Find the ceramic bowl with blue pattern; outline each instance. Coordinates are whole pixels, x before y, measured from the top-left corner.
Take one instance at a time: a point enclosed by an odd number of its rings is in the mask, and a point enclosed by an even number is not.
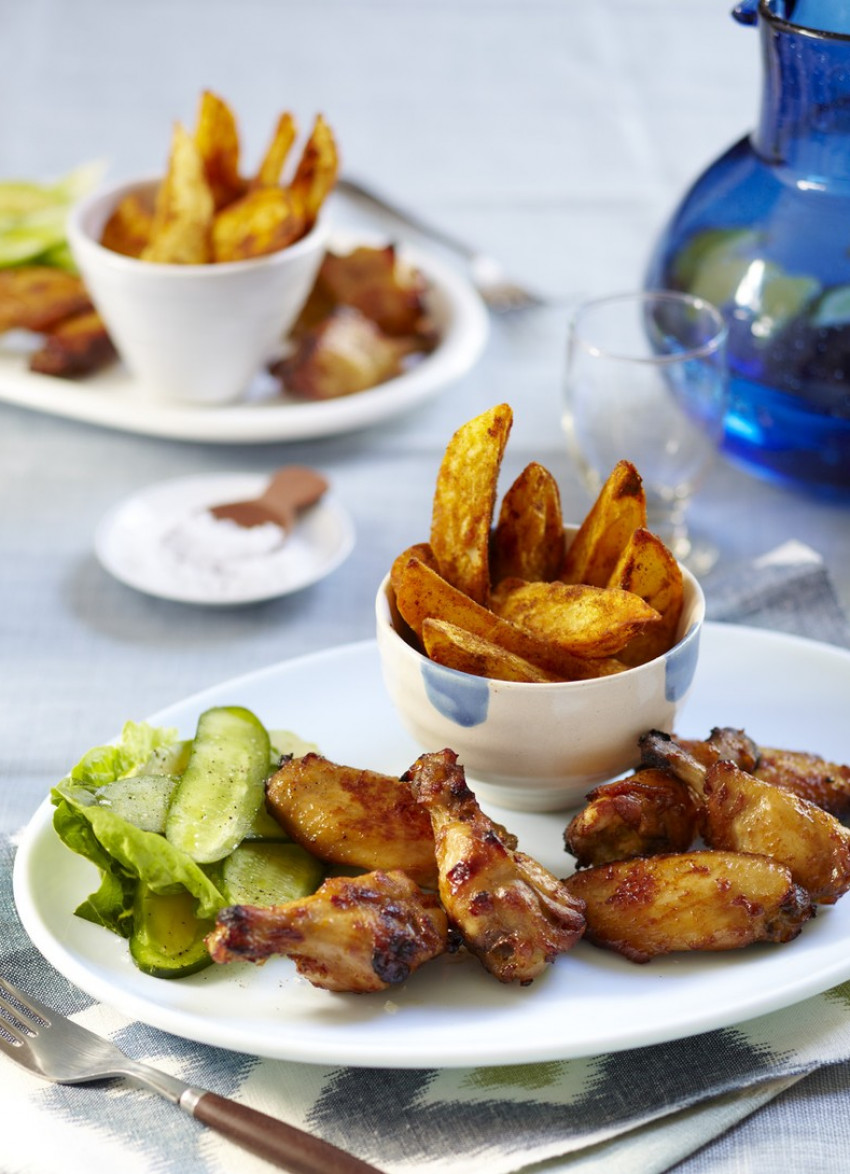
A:
[[[592,787],[632,769],[637,763],[637,738],[650,728],[672,732],[679,712],[690,691],[696,671],[706,601],[699,583],[684,567],[684,604],[676,644],[662,656],[617,674],[588,680],[550,683],[506,682],[471,675],[433,663],[406,639],[395,609],[388,575],[381,584],[376,599],[377,641],[385,686],[404,726],[424,751],[454,749],[464,767],[469,784],[480,799],[509,809],[525,811],[558,811],[577,807]]]

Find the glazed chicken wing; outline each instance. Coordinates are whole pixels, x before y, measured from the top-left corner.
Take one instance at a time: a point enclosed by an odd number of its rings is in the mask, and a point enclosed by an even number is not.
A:
[[[435,895],[423,892],[404,872],[374,872],[353,878],[328,878],[313,895],[273,907],[233,906],[220,910],[215,928],[206,940],[212,959],[219,964],[241,959],[261,963],[274,954],[292,957],[298,971],[315,986],[337,992],[369,992],[383,990],[402,981],[425,962],[446,951],[448,944],[447,919]]]
[[[713,729],[705,742],[679,740],[681,744],[706,767],[720,760],[732,761],[742,769],[771,784],[788,790],[842,819],[850,815],[850,767],[829,761],[817,754],[779,749],[758,745],[742,730],[725,727]]]
[[[840,819],[850,817],[850,766],[830,762],[817,754],[761,747],[758,765],[753,773],[762,780],[791,791],[800,797],[808,800]]]
[[[670,736],[652,730],[640,739],[643,758],[646,763],[672,772],[694,789],[703,802],[702,837],[709,847],[765,855],[789,867],[796,883],[802,885],[817,903],[832,904],[850,887],[850,831],[832,815],[788,790],[774,786],[742,770],[730,761],[721,760],[707,768]]]
[[[619,953],[635,962],[646,962],[656,956],[678,951],[721,951],[739,948],[755,942],[784,942],[795,938],[814,911],[806,890],[793,882],[789,869],[766,857],[723,851],[697,851],[616,862],[575,873],[566,883],[571,893],[584,901],[587,926],[585,936],[591,943]]]
[[[418,802],[408,782],[390,776],[335,764],[317,754],[311,752],[303,757],[286,759],[266,785],[267,807],[291,838],[324,862],[388,871],[402,868],[419,884],[436,889],[437,873],[433,833],[428,815]]]
[[[686,851],[697,837],[700,805],[687,785],[666,771],[647,768],[624,779],[597,787],[588,794],[586,805],[567,826],[564,836],[567,850],[574,855],[579,869],[629,858]]]
[[[584,923],[581,902],[570,894],[562,882],[529,857],[508,847],[497,828],[481,811],[454,753],[449,749],[421,756],[407,774],[420,801],[430,814],[435,839],[440,897],[451,922],[457,929],[466,946],[499,981],[528,984],[582,935]]]

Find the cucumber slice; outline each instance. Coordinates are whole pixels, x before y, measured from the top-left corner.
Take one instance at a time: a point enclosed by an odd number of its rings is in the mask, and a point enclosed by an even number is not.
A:
[[[185,740],[165,743],[157,746],[153,751],[148,759],[138,770],[139,775],[166,775],[179,776],[184,772],[188,763],[192,745],[192,740]]]
[[[272,766],[276,769],[282,756],[289,755],[296,757],[301,757],[311,752],[318,752],[318,745],[305,740],[290,730],[268,730],[271,744],[271,757]]]
[[[270,746],[268,733],[253,713],[241,707],[218,707],[205,711],[200,717],[188,764],[174,793],[166,822],[166,838],[200,864],[219,860],[231,853],[242,840],[264,802],[264,783],[269,772]]]
[[[143,774],[113,781],[98,788],[94,793],[97,804],[110,808],[118,815],[141,830],[164,834],[168,809],[178,781],[175,776],[158,774]]]
[[[271,841],[284,842],[291,840],[283,828],[263,805],[257,813],[246,833],[245,839],[253,841]]]
[[[309,895],[315,891],[324,877],[324,866],[299,845],[292,843],[262,842],[244,842],[223,861],[221,875],[221,887],[226,900],[231,904],[271,906]]]
[[[196,899],[186,890],[165,894],[156,893],[140,882],[137,892],[133,912],[133,930],[129,943],[130,953],[137,967],[146,974],[160,978],[175,978],[187,976],[211,964],[211,959],[203,938],[214,929],[214,921],[196,918]]]

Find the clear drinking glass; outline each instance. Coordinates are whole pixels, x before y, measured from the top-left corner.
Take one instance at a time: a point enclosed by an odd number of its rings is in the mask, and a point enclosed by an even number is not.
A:
[[[688,294],[649,291],[616,295],[579,304],[570,323],[566,370],[564,425],[569,450],[587,490],[594,496],[618,460],[629,459],[641,474],[646,492],[649,526],[694,573],[705,573],[716,559],[716,550],[690,535],[685,517],[688,505],[711,465],[722,440],[727,403],[726,328],[722,315],[710,303]]]

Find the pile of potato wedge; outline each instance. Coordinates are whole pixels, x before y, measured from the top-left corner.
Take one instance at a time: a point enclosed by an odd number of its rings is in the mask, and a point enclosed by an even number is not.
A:
[[[322,115],[318,115],[291,178],[284,183],[283,172],[297,135],[296,121],[288,110],[278,117],[272,138],[253,178],[242,177],[239,134],[234,112],[222,98],[207,89],[202,94],[194,134],[178,122],[174,125],[166,174],[154,190],[129,193],[119,203],[104,227],[101,243],[112,250],[139,259],[168,264],[201,264],[241,261],[279,251],[303,237],[314,224],[325,199],[336,183],[339,161],[334,135]]]
[[[675,643],[684,600],[682,569],[660,539],[646,528],[646,501],[640,474],[628,460],[617,463],[571,542],[563,524],[558,486],[550,471],[532,461],[505,493],[496,517],[498,478],[513,419],[511,406],[501,403],[464,424],[449,441],[437,476],[429,540],[409,547],[394,560],[389,579],[394,619],[405,638],[436,663],[471,674],[504,681],[545,682],[585,680],[623,671],[661,655]]]

